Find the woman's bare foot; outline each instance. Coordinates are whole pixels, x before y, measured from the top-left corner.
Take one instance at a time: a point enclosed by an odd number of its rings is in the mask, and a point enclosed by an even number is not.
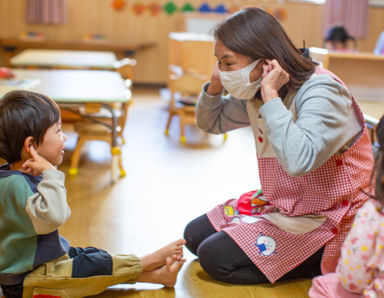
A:
[[[173,257],[166,257],[166,264],[159,268],[152,271],[143,271],[138,279],[139,282],[146,282],[153,283],[162,284],[166,287],[173,287],[176,282],[178,273],[186,260],[175,256]]]
[[[180,261],[183,256],[183,245],[187,242],[183,239],[179,239],[175,241],[152,253],[141,258],[143,271],[151,271],[162,266],[166,264],[166,260],[168,257],[172,257],[176,255]]]

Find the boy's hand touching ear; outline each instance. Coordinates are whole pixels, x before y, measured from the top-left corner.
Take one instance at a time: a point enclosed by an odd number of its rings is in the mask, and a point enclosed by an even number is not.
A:
[[[32,157],[25,161],[23,165],[21,166],[25,169],[25,173],[32,174],[36,176],[40,175],[44,170],[51,169],[55,169],[55,167],[45,159],[39,155],[33,145],[29,146],[30,152],[29,152]]]

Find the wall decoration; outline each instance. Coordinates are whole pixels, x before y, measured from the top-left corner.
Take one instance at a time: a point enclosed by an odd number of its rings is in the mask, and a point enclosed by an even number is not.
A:
[[[177,7],[173,1],[170,1],[166,3],[163,7],[163,8],[167,15],[171,15],[177,11]]]
[[[228,12],[228,11],[226,7],[225,8],[224,4],[219,4],[216,8],[215,7],[213,11],[216,13],[223,14],[229,13]]]
[[[161,6],[156,2],[153,2],[149,4],[147,9],[148,9],[151,15],[154,16],[155,16],[159,14],[161,10]]]
[[[205,3],[202,4],[198,9],[199,12],[206,13],[212,12],[212,9],[209,4],[205,2]]]
[[[266,7],[262,7],[264,10],[273,16],[274,14],[274,13],[271,9]]]
[[[276,9],[273,14],[276,19],[280,21],[285,21],[286,19],[286,10],[282,8],[278,9]]]
[[[137,1],[133,4],[132,9],[133,11],[136,16],[142,15],[143,13],[147,8],[144,4],[139,1]]]
[[[236,5],[232,5],[228,10],[229,13],[232,14],[240,10],[240,6]]]
[[[192,5],[191,3],[185,3],[183,7],[181,8],[181,12],[191,12],[195,11],[195,9]]]
[[[115,9],[117,11],[122,10],[125,6],[125,0],[113,0],[111,4],[114,10]]]

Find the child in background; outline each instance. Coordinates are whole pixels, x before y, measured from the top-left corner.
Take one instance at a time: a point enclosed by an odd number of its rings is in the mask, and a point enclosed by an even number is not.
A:
[[[331,298],[341,297],[345,298],[362,297],[384,297],[384,188],[384,117],[382,117],[377,127],[377,136],[380,147],[379,152],[376,158],[375,174],[376,178],[375,196],[368,200],[358,212],[355,218],[354,223],[343,245],[340,259],[335,273],[332,273],[317,277],[313,280],[312,287],[309,292],[309,296],[313,298],[318,298],[322,297]]]
[[[357,43],[355,38],[349,35],[346,29],[342,26],[334,26],[329,29],[326,36],[324,40],[325,47],[330,50],[337,51],[355,51],[357,48]],[[350,43],[351,41],[353,44],[352,46]]]
[[[184,238],[171,243],[157,251],[141,258],[134,255],[115,255],[94,247],[80,248],[70,247],[68,241],[59,235],[58,228],[70,217],[70,209],[67,203],[64,182],[65,175],[55,168],[63,160],[65,136],[61,129],[60,111],[55,102],[46,96],[28,91],[13,91],[6,94],[0,102],[0,156],[9,163],[0,170],[0,283],[5,297],[80,297],[97,294],[113,284],[143,282],[158,283],[170,287],[174,286],[177,275],[185,260],[182,259]]]

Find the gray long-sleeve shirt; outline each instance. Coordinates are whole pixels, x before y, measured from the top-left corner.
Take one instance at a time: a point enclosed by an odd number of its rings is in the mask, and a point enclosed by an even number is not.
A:
[[[346,146],[350,146],[362,130],[361,125],[357,119],[355,112],[352,106],[352,99],[348,90],[329,75],[314,74],[308,81],[304,83],[298,91],[293,94],[289,93],[285,99],[276,98],[264,104],[258,102],[260,116],[264,118],[267,128],[267,137],[272,146],[279,161],[288,173],[293,176],[300,176],[315,170],[335,154]],[[212,97],[205,92],[208,83],[203,86],[203,90],[197,103],[196,114],[197,125],[205,131],[213,133],[221,133],[238,128],[250,125],[249,114],[246,100],[239,100],[229,95],[224,96],[220,94]],[[289,104],[294,97],[295,116],[289,108]]]

